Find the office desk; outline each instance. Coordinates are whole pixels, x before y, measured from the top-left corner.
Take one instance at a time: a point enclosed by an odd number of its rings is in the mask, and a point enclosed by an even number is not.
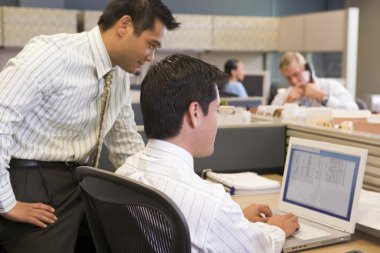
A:
[[[335,244],[327,246],[311,249],[303,251],[301,252],[311,252],[316,253],[320,252],[327,253],[344,253],[353,250],[360,250],[364,253],[380,252],[380,239],[356,230],[354,235],[352,235],[351,241],[343,243]],[[253,203],[267,204],[274,210],[277,208],[279,195],[278,193],[274,194],[257,195],[237,196],[233,196],[233,198],[243,209]],[[274,179],[280,181],[282,177],[279,175],[269,175],[268,178]]]

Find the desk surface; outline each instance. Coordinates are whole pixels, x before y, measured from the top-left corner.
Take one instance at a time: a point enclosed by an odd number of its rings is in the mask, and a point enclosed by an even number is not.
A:
[[[352,235],[351,241],[343,243],[321,247],[303,251],[301,252],[313,252],[334,253],[339,252],[344,253],[353,250],[360,250],[364,253],[371,252],[380,252],[380,239],[356,230],[354,235]],[[274,194],[257,195],[237,196],[233,196],[233,199],[243,208],[248,207],[251,203],[268,204],[273,210],[277,208],[279,195],[278,193]],[[270,175],[267,177],[281,181],[282,177],[279,175]]]

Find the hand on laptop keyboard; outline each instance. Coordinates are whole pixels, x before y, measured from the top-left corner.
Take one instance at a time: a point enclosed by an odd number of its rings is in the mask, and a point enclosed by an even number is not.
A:
[[[267,222],[268,218],[269,217],[270,217],[273,215],[271,210],[269,206],[268,205],[256,204],[251,204],[251,205],[244,209],[243,211],[245,218],[252,222]]]
[[[276,226],[285,231],[286,237],[288,237],[293,234],[296,230],[298,230],[300,226],[298,221],[298,217],[292,214],[293,213],[288,213],[286,214],[280,214],[272,215],[274,216],[268,218],[267,223],[271,225]]]

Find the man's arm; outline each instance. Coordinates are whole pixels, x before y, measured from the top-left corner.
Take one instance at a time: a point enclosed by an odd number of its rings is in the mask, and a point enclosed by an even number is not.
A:
[[[45,227],[47,223],[51,223],[56,219],[53,207],[40,203],[23,203],[16,200],[11,184],[8,170],[11,157],[9,150],[13,142],[13,130],[15,126],[21,122],[23,118],[22,113],[27,111],[38,103],[42,97],[39,89],[31,70],[35,67],[37,62],[44,62],[42,58],[50,57],[52,55],[44,55],[40,56],[44,50],[41,45],[34,47],[33,42],[27,45],[27,50],[23,50],[19,55],[8,62],[4,69],[0,74],[0,146],[0,215],[8,219],[20,222],[27,222],[38,226]],[[37,76],[42,77],[44,73],[41,73]]]
[[[285,233],[281,228],[261,222],[250,222],[244,215],[239,205],[230,198],[230,196],[226,196],[217,207],[209,228],[205,244],[207,248],[202,250],[213,252],[224,252],[228,251],[241,252],[281,252],[285,238]],[[259,214],[261,212],[266,212],[267,206],[257,205]],[[255,208],[252,206],[248,208],[256,214]]]
[[[314,83],[310,83],[304,86],[304,96],[309,98],[312,99],[316,100],[322,104],[325,97],[329,95],[329,94],[320,88]]]
[[[142,150],[145,146],[145,145],[141,136],[138,132],[136,124],[134,118],[134,114],[131,103],[130,92],[130,86],[128,76],[127,74],[124,81],[127,88],[124,100],[125,103],[117,117],[117,118],[109,133],[107,135],[105,141],[110,154],[109,157],[111,161],[116,168],[120,167],[125,161],[127,157],[136,153]]]
[[[329,98],[327,103],[326,106],[335,109],[340,109],[357,110],[359,109],[353,97],[345,87],[339,82],[335,80],[326,78],[320,78],[322,79],[317,79],[319,83],[318,84],[326,90],[328,91],[328,94]]]

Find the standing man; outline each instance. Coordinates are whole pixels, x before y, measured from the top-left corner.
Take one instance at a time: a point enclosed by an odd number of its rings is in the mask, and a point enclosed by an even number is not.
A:
[[[228,81],[224,87],[222,91],[227,94],[231,94],[242,98],[246,98],[249,96],[248,95],[244,86],[242,83],[243,79],[244,81],[245,73],[244,64],[241,60],[231,59],[225,62],[224,69],[225,72],[228,76]]]
[[[286,103],[297,103],[300,105],[310,107],[327,107],[335,109],[339,109],[358,110],[358,107],[354,99],[351,95],[342,85],[342,84],[335,80],[326,78],[318,78],[314,77],[310,70],[305,69],[307,63],[304,57],[299,52],[287,52],[282,57],[279,64],[279,68],[282,74],[291,86],[283,93],[277,94],[271,104],[274,105],[282,105]]]
[[[242,211],[237,203],[232,200],[221,184],[216,184],[203,180],[194,171],[193,157],[205,157],[213,154],[215,138],[217,131],[217,113],[220,101],[218,92],[218,88],[226,82],[226,76],[217,68],[199,60],[188,56],[178,54],[167,57],[149,70],[141,85],[141,103],[145,132],[149,140],[145,149],[127,159],[126,163],[115,172],[158,189],[170,197],[177,204],[187,221],[191,239],[192,252],[281,252],[285,238],[293,233],[299,226],[297,217],[291,214],[281,215],[273,215],[268,206],[264,205],[252,205]],[[263,219],[259,214],[265,214]]]
[[[153,60],[156,49],[160,47],[165,33],[179,26],[169,9],[159,0],[113,0],[108,4],[100,18],[97,27],[88,32],[76,34],[59,34],[48,36],[38,36],[32,39],[18,55],[9,61],[0,75],[0,214],[0,242],[7,252],[73,252],[75,245],[79,226],[84,214],[79,190],[74,170],[77,164],[88,162],[89,155],[97,149],[99,143],[103,140],[110,152],[110,159],[116,167],[122,165],[128,156],[142,150],[144,144],[136,129],[129,93],[130,86],[128,73],[134,73],[145,63]]]

